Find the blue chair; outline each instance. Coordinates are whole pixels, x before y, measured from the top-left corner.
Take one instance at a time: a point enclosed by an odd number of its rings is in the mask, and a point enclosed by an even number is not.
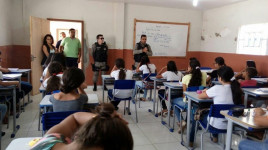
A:
[[[68,111],[64,112],[52,112],[44,113],[42,116],[42,125],[43,129],[42,134],[44,135],[45,132],[49,130],[49,129],[55,125],[56,125],[66,118],[70,115],[74,113],[78,112],[80,111]]]
[[[131,115],[130,111],[130,100],[134,101],[135,89],[135,82],[137,81],[133,80],[115,80],[114,85],[114,89],[110,89],[108,92],[108,98],[112,101],[124,101],[124,116],[125,114],[125,110],[127,109],[129,110],[127,110],[129,115]],[[131,95],[128,96],[130,97],[124,98],[117,98],[115,94],[116,89],[117,90],[132,90]],[[137,111],[136,102],[135,104],[136,121],[137,122],[138,122]],[[126,108],[126,101],[129,101],[129,103],[128,108]]]
[[[156,73],[151,73],[146,74],[143,74],[142,77],[142,86],[138,85],[137,85],[139,96],[138,95],[139,103],[139,109],[140,107],[140,91],[143,90],[150,90],[150,98],[152,98],[152,91],[154,88],[154,81],[149,78],[151,77],[155,77],[156,75]],[[144,85],[146,84],[147,86]]]
[[[200,67],[200,70],[211,70],[213,68],[207,67]]]
[[[186,112],[186,108],[187,110],[186,106],[183,107],[177,104],[176,103],[173,107],[174,111],[176,110],[174,109],[179,109],[180,113],[181,111],[180,116],[180,121],[181,119],[180,124],[181,128],[182,126],[182,120],[183,120],[182,116],[182,112]],[[202,90],[206,87],[202,86],[191,86],[193,87],[189,87],[188,86],[187,91],[193,91]],[[173,129],[174,131],[175,122],[175,118],[176,114],[173,118]],[[184,143],[183,138],[183,133],[181,133],[181,143]],[[190,117],[192,116],[187,116]],[[189,107],[188,109],[190,109]]]
[[[214,128],[209,124],[211,117],[218,118],[225,118],[224,116],[220,114],[220,111],[225,110],[229,110],[234,107],[237,106],[244,106],[242,105],[226,104],[212,104],[210,107],[210,108],[209,112],[208,117],[209,115],[208,120],[206,125],[202,120],[197,121],[195,129],[196,129],[195,131],[197,132],[197,128],[200,123],[201,127],[205,130],[202,134],[201,132],[201,150],[203,149],[203,135],[208,132],[212,133],[213,134],[222,134],[227,133],[227,130],[219,129]]]

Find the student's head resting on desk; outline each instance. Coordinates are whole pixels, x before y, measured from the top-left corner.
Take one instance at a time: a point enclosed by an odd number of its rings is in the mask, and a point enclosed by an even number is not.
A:
[[[106,104],[102,104],[96,107],[96,113],[80,112],[71,115],[65,119],[60,123],[50,129],[47,133],[45,137],[52,134],[57,133],[67,138],[73,138],[74,140],[69,144],[57,142],[53,145],[52,149],[69,149],[92,150],[133,150],[133,139],[130,131],[127,125],[128,123],[123,119],[122,119],[121,115],[116,112],[114,106],[108,103]],[[49,145],[49,141],[45,142],[38,142],[33,148],[33,150],[44,148]],[[44,147],[37,147],[42,146]]]
[[[242,96],[243,93],[241,88],[239,82],[235,80],[231,81],[231,80],[234,75],[233,69],[232,68],[227,66],[222,66],[218,71],[218,80],[222,84],[217,86],[223,86],[227,84],[229,84],[231,85],[231,89],[232,93],[233,103],[236,105],[241,104],[241,100]],[[202,99],[209,98],[206,93],[206,88],[199,96],[198,94],[198,98]]]

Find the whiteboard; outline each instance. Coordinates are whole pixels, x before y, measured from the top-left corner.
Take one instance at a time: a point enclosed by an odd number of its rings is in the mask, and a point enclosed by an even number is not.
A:
[[[138,22],[137,20],[134,31],[136,31],[134,34],[136,43],[140,41],[141,34],[145,34],[147,37],[147,42],[151,47],[153,54],[153,56],[166,56],[181,57],[185,57],[186,55],[187,50],[188,46],[188,32],[189,24],[172,24],[162,23],[142,22]]]

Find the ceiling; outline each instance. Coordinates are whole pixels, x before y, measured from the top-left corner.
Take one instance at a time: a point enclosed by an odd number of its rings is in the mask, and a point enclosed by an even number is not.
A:
[[[190,9],[205,10],[219,7],[243,1],[247,1],[245,0],[199,0],[198,5],[197,7],[193,7],[192,2],[194,0],[99,0],[97,1],[112,2],[121,2],[133,4],[147,5],[154,6],[169,7],[173,8]]]

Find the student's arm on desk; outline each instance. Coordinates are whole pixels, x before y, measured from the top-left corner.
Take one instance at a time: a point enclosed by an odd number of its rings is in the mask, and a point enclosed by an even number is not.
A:
[[[255,125],[263,127],[268,127],[268,117],[266,116],[256,116],[255,115],[254,120]]]
[[[18,86],[19,85],[19,81],[0,81],[0,85],[5,86],[9,86],[14,85]]]
[[[204,89],[201,94],[198,95],[198,98],[201,99],[208,99],[209,98],[207,94],[206,95],[206,90],[208,89]]]
[[[0,71],[4,73],[9,73],[11,71],[6,68],[4,68],[0,67]]]

